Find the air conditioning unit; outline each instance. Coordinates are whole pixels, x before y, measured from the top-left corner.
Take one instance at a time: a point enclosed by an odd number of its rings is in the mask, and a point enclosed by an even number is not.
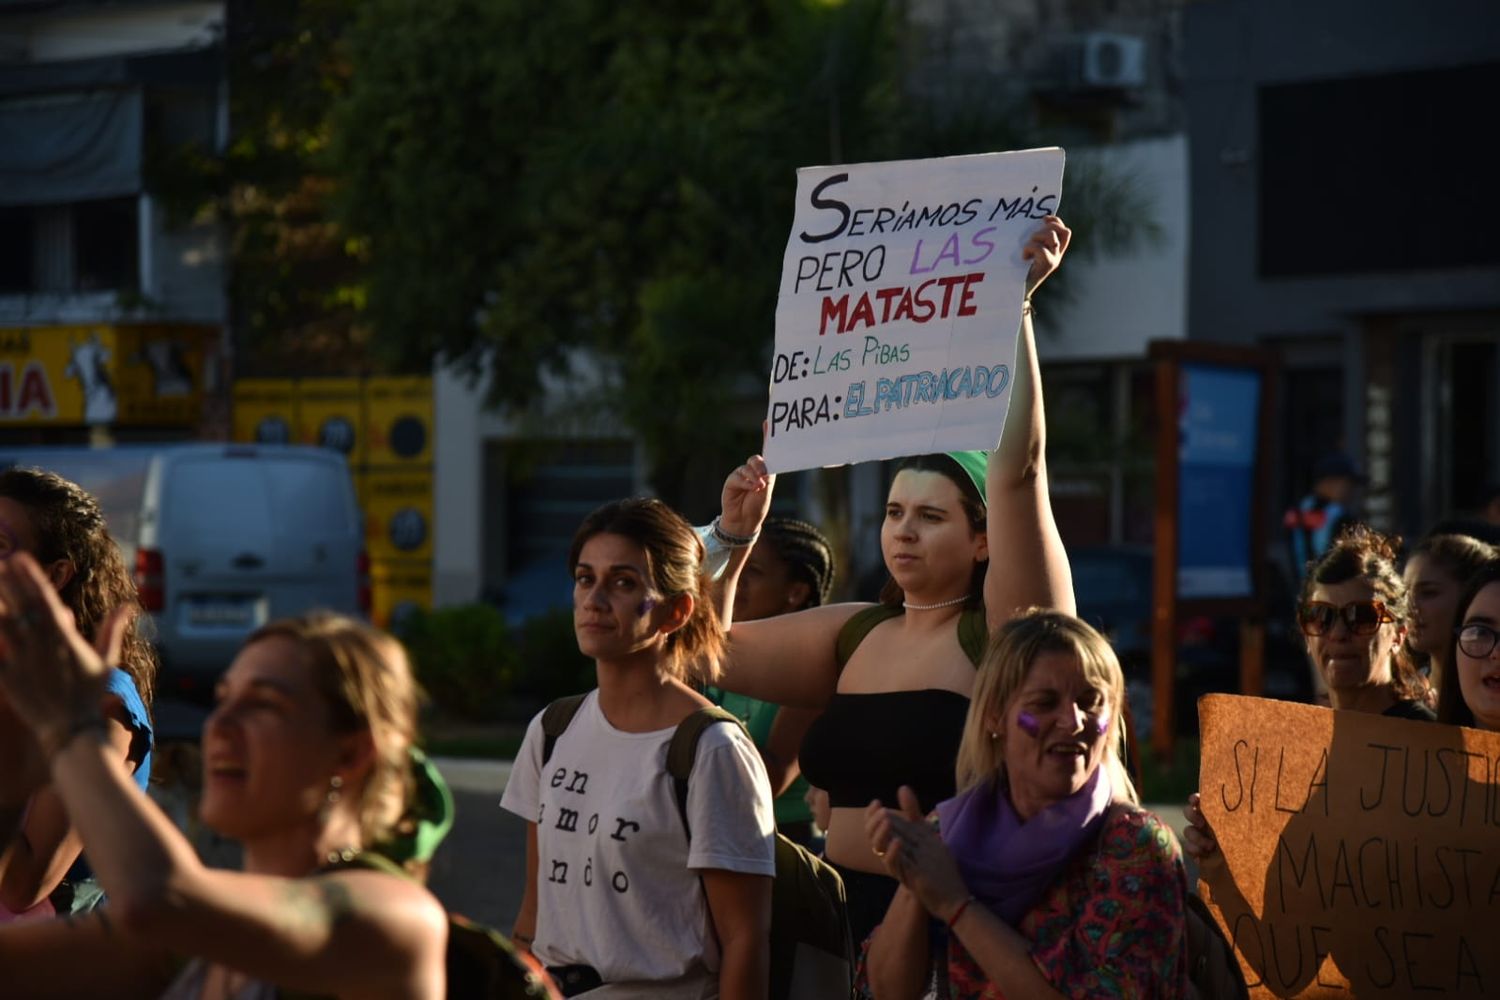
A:
[[[1076,74],[1075,85],[1087,89],[1133,89],[1143,87],[1146,82],[1146,56],[1147,44],[1144,38],[1122,34],[1095,32],[1082,35],[1077,39]]]

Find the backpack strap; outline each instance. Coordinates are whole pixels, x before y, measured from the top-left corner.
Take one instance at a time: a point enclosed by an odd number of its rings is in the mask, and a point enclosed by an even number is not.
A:
[[[577,713],[587,695],[586,693],[557,699],[546,706],[542,715],[542,728],[544,735],[542,761],[544,765],[549,761],[554,749],[556,741],[566,730]]]
[[[667,773],[673,780],[678,810],[690,842],[691,830],[687,812],[688,792],[688,782],[696,757],[698,742],[704,730],[714,724],[726,722],[744,726],[735,715],[717,706],[709,706],[697,710],[682,720],[678,725],[668,747],[666,762]]]
[[[903,614],[903,608],[882,604],[877,604],[855,613],[840,629],[836,642],[836,651],[837,661],[840,671],[846,665],[856,649],[875,627],[881,623]]]

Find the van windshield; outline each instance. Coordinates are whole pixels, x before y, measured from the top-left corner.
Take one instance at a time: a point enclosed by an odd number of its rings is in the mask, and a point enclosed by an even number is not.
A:
[[[278,535],[343,535],[349,532],[353,514],[346,505],[347,489],[333,479],[343,471],[327,463],[259,457],[253,460],[234,458],[207,458],[179,463],[170,479],[164,501],[175,530],[203,540],[233,536],[241,542],[265,541]]]

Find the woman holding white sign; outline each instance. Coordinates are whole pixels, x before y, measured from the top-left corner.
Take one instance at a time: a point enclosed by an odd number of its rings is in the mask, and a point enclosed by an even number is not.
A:
[[[723,688],[764,700],[826,710],[804,742],[801,764],[811,783],[828,790],[833,806],[825,853],[845,877],[851,924],[857,943],[881,920],[897,886],[863,835],[863,809],[874,798],[894,802],[900,785],[912,786],[924,810],[954,794],[953,765],[987,632],[1032,606],[1074,611],[1071,570],[1051,512],[1045,465],[1045,420],[1031,317],[1031,294],[1060,264],[1072,233],[1059,219],[1049,215],[1022,251],[1031,262],[1016,357],[1016,378],[1003,436],[994,452],[928,456],[906,463],[891,485],[880,541],[891,580],[879,604],[839,604],[732,626]],[[729,476],[716,537],[731,546],[750,546],[769,508],[773,478],[757,455]],[[731,601],[740,559],[732,560],[723,592]],[[992,571],[992,553],[1004,563]]]

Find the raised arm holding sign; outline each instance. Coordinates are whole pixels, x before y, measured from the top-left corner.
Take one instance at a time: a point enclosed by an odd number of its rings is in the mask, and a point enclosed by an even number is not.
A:
[[[884,451],[882,425],[928,422],[919,439],[923,450],[945,443],[933,430],[953,424],[957,412],[988,413],[966,432],[985,451],[924,455],[899,471],[892,484],[881,533],[882,554],[892,579],[880,605],[844,603],[732,626],[722,687],[766,701],[826,709],[803,743],[801,762],[810,782],[829,791],[832,808],[827,855],[844,873],[854,933],[860,940],[883,915],[896,887],[863,836],[863,809],[875,796],[894,801],[897,786],[912,785],[925,808],[952,794],[954,762],[978,660],[990,628],[1032,604],[1073,612],[1074,604],[1066,555],[1052,519],[1046,486],[1042,397],[1030,317],[1022,315],[1023,298],[1058,266],[1071,234],[1055,216],[1021,222],[1022,198],[1009,202],[1024,228],[1011,246],[1014,287],[988,277],[970,282],[970,303],[959,284],[950,283],[949,316],[924,329],[946,343],[986,344],[992,356],[1001,344],[1006,383],[1001,397],[932,402],[924,407],[883,406],[879,414],[785,432],[787,417],[777,424],[775,384],[767,433],[768,460],[755,456],[729,476],[724,488],[720,532],[731,542],[753,536],[768,509],[774,478],[767,466],[780,440],[797,446],[803,459],[784,458],[781,469],[831,462],[908,453],[901,445]],[[954,160],[894,165],[910,180],[930,166],[935,177],[915,187],[932,204],[967,203],[939,182]],[[833,245],[842,212],[821,207],[818,227],[800,214],[792,233],[826,237],[817,246]],[[847,229],[871,226],[884,216],[850,200]],[[746,548],[730,558],[721,605],[727,613]],[[1008,308],[990,310],[978,289],[1001,291],[1013,300]],[[901,295],[890,294],[891,324],[922,325],[904,316]],[[866,314],[859,292],[847,286],[850,316]],[[876,431],[848,435],[834,429],[859,422]],[[939,250],[951,240],[938,214]],[[830,183],[817,196],[826,205],[838,185]],[[804,384],[800,366],[782,382]],[[1020,321],[1019,347],[1012,352],[1011,332]],[[1006,398],[1014,393],[1009,421],[1003,421]],[[987,211],[1004,216],[993,193]],[[779,366],[791,365],[791,354],[778,350]],[[789,255],[793,287],[798,262]],[[1061,152],[1048,153],[1060,172]],[[861,176],[866,167],[837,170]],[[825,283],[845,280],[830,270]],[[916,340],[906,341],[916,362]]]
[[[767,420],[766,462],[776,472],[943,451],[994,447],[1004,420],[1016,359],[1012,337],[1021,313],[1029,264],[1022,252],[1037,223],[1054,214],[1060,197],[1064,153],[1056,148],[930,160],[809,168],[799,171],[795,218],[784,259],[776,317],[776,337]]]

